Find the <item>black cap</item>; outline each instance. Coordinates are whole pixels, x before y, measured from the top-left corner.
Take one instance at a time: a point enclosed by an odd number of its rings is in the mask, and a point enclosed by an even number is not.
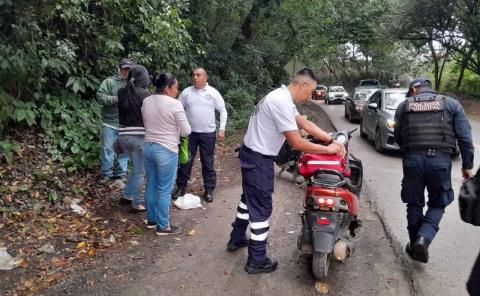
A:
[[[411,81],[408,88],[409,88],[408,93],[407,91],[406,97],[408,97],[412,96],[413,90],[414,87],[421,86],[426,86],[431,87],[431,82],[428,78],[424,77],[417,77]]]
[[[134,64],[132,60],[127,58],[124,58],[120,60],[119,64],[119,68],[121,69],[130,68],[134,66]]]

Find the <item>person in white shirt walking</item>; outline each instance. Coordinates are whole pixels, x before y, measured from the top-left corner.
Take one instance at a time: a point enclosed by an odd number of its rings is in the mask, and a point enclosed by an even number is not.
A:
[[[225,107],[224,99],[218,91],[207,83],[208,77],[207,72],[202,68],[195,68],[192,74],[193,85],[183,90],[179,97],[179,100],[183,106],[192,129],[189,140],[190,161],[184,165],[180,165],[178,172],[176,181],[177,187],[172,196],[173,200],[185,194],[189,178],[190,179],[193,162],[199,147],[202,166],[202,171],[204,186],[204,200],[207,202],[213,202],[213,192],[216,186],[216,173],[214,169],[214,156],[216,140],[222,141],[225,136],[225,128],[227,120],[227,111]],[[219,111],[220,115],[220,124],[218,132],[216,131],[215,110]]]

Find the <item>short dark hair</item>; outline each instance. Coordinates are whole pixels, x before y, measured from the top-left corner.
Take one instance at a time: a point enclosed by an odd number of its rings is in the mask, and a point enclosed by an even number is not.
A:
[[[169,73],[162,73],[155,79],[154,84],[158,93],[161,93],[167,86],[170,87],[174,85],[176,80],[177,80],[175,76],[173,74]]]
[[[319,78],[318,77],[314,72],[314,71],[309,68],[305,67],[297,72],[295,76],[306,76],[315,81],[318,83],[319,82]]]

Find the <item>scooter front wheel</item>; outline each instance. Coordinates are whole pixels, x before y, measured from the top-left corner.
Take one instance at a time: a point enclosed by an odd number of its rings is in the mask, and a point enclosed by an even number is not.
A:
[[[330,260],[330,253],[324,253],[316,252],[313,254],[312,267],[312,271],[314,275],[317,279],[322,279],[326,277],[328,273],[329,266]]]

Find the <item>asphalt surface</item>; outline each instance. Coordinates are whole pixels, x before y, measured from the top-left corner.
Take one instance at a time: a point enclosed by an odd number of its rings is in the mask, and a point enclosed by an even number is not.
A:
[[[379,153],[374,150],[373,144],[361,138],[357,131],[351,142],[351,151],[363,161],[366,193],[369,199],[374,201],[375,208],[382,220],[400,261],[405,275],[412,283],[413,295],[426,295],[459,296],[468,295],[465,288],[465,284],[475,259],[480,251],[480,232],[478,228],[462,222],[459,216],[457,199],[448,207],[440,225],[440,230],[429,249],[430,253],[429,263],[425,265],[412,261],[406,256],[404,251],[408,238],[406,227],[407,226],[405,205],[401,201],[400,195],[402,175],[402,167],[401,156],[397,153]],[[360,126],[358,124],[351,124],[344,116],[344,105],[324,105],[323,101],[314,101],[317,105],[327,112],[333,124],[338,130],[349,129]],[[474,169],[478,168],[480,156],[480,123],[471,121],[472,131],[476,149]],[[462,181],[461,168],[461,160],[454,160],[452,170],[452,182],[456,197]]]

